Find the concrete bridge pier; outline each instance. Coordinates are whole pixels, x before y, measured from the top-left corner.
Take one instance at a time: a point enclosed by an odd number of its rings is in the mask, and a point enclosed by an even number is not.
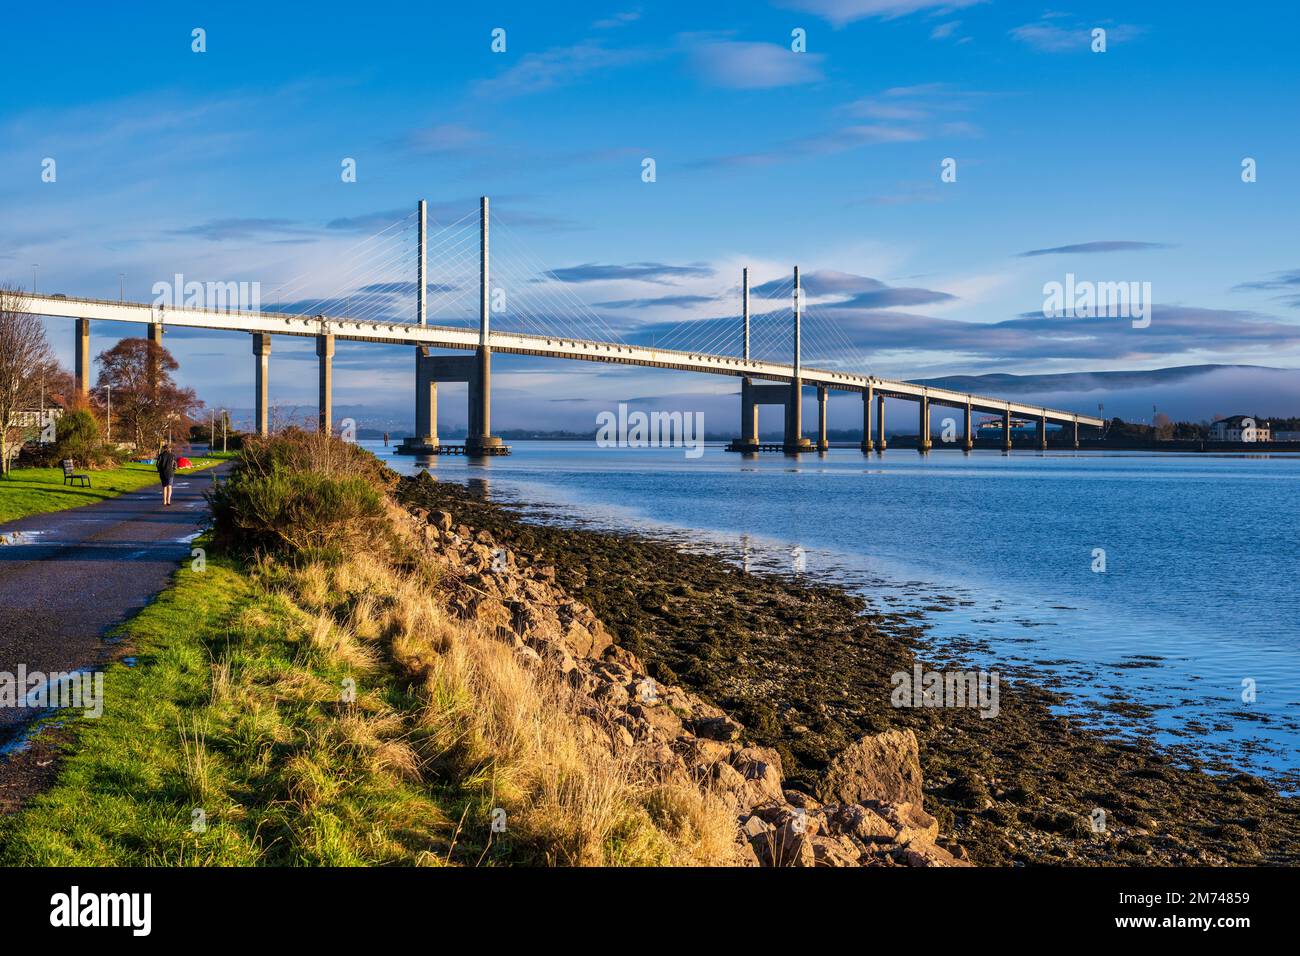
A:
[[[417,356],[416,381],[416,434],[403,442],[400,453],[419,454],[435,454],[439,444],[437,429],[438,402],[437,381],[431,373],[429,347],[421,346],[416,348]]]
[[[861,449],[864,454],[872,453],[874,445],[872,437],[872,407],[874,388],[868,385],[862,394],[863,402],[863,434]]]
[[[474,373],[469,383],[469,425],[465,449],[467,455],[474,457],[484,457],[508,454],[509,450],[499,437],[491,435],[490,420],[490,397],[491,351],[485,346],[479,346],[474,357]]]
[[[973,447],[972,416],[972,406],[970,402],[967,402],[964,409],[963,450],[967,455],[972,451]]]
[[[252,333],[252,346],[255,359],[255,419],[254,426],[258,435],[264,437],[269,435],[268,377],[269,369],[269,357],[271,350],[271,335],[267,333]]]
[[[509,450],[498,437],[491,435],[490,417],[491,372],[489,260],[489,198],[483,195],[480,200],[480,336],[475,358],[475,372],[469,384],[469,425],[465,448],[466,456],[483,457],[509,454]]]
[[[1041,415],[1038,420],[1037,427],[1037,431],[1038,445],[1040,450],[1047,450],[1047,433],[1046,426],[1047,422],[1046,415]]]
[[[1076,451],[1080,448],[1079,433],[1079,424],[1077,418],[1072,422],[1073,436],[1073,447]]]
[[[1003,423],[1002,434],[1003,442],[1003,453],[1009,453],[1012,448],[1011,417],[1009,409],[1003,412]]]
[[[797,454],[813,450],[813,443],[802,434],[802,379],[795,379],[788,388],[789,395],[785,407],[785,417],[783,441],[783,451],[787,454]]]
[[[883,394],[878,396],[877,401],[877,429],[876,450],[877,454],[883,454],[887,447],[885,431],[885,397]]]
[[[728,447],[729,452],[755,453],[759,451],[758,426],[758,416],[759,402],[756,397],[756,388],[751,378],[746,377],[741,380],[741,421],[740,436],[732,441]]]
[[[818,386],[818,438],[816,446],[818,453],[826,453],[829,449],[827,422],[828,389],[824,386]]]
[[[151,392],[156,391],[159,378],[159,360],[154,357],[163,347],[163,325],[161,321],[157,321],[149,323],[148,334],[148,342],[157,349],[151,349],[151,354],[148,360],[147,373],[147,381]]]
[[[918,399],[919,416],[918,451],[923,454],[928,453],[931,449],[930,412],[930,401],[928,397],[923,395]]]
[[[78,318],[76,322],[75,343],[75,372],[77,393],[84,399],[89,397],[90,391],[90,319]]]
[[[335,338],[331,332],[316,336],[316,349],[319,365],[319,391],[318,395],[319,429],[322,434],[328,435],[332,433],[332,362],[335,351]]]

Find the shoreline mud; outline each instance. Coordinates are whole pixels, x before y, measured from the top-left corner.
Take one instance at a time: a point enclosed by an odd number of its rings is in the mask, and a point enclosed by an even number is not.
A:
[[[492,502],[476,487],[424,478],[403,478],[396,494],[406,506],[446,512],[475,532],[485,531],[506,548],[554,567],[556,583],[590,607],[622,646],[640,658],[657,680],[682,686],[737,719],[754,742],[778,752],[790,785],[815,793],[835,757],[865,735],[911,729],[919,740],[926,810],[969,851],[972,861],[986,865],[1280,865],[1300,863],[1300,800],[1282,795],[1273,783],[1183,750],[1110,737],[1059,710],[1067,697],[1023,667],[1001,682],[996,717],[963,707],[895,707],[891,701],[896,673],[968,671],[959,645],[940,646],[911,615],[882,612],[844,589],[743,570],[716,556],[696,554],[638,535],[536,523],[522,507]]]

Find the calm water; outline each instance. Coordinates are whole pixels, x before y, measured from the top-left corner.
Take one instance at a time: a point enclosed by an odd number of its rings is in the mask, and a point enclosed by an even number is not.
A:
[[[834,580],[860,590],[883,610],[916,612],[939,638],[958,640],[975,666],[1030,667],[1057,675],[1078,699],[1078,712],[1118,733],[1142,733],[1230,756],[1236,763],[1262,772],[1300,770],[1300,548],[1297,544],[1300,457],[1179,456],[1138,453],[932,453],[898,450],[868,459],[852,448],[794,461],[775,454],[748,460],[710,446],[701,459],[688,460],[680,449],[602,449],[588,443],[518,442],[512,456],[475,465],[450,455],[430,466],[440,480],[482,480],[493,497],[537,506],[537,519],[641,530],[719,552],[751,567]],[[1123,698],[1153,709],[1136,727],[1118,722],[1091,706]],[[378,443],[365,443],[401,471],[417,469],[412,459],[391,458]],[[1254,681],[1256,701],[1242,701],[1245,680]],[[1104,549],[1105,572],[1098,573],[1096,549]]]

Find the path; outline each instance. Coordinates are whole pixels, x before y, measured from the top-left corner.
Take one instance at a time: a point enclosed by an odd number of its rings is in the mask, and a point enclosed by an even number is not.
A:
[[[160,488],[155,485],[92,505],[19,519],[0,526],[0,537],[19,542],[0,545],[0,671],[14,674],[21,663],[30,672],[50,673],[98,666],[111,657],[114,648],[103,640],[110,629],[133,616],[167,586],[181,562],[190,555],[192,537],[205,526],[208,511],[203,492],[211,487],[215,468],[177,476],[171,508],[162,508]],[[22,708],[0,707],[0,746],[10,739],[32,713]]]

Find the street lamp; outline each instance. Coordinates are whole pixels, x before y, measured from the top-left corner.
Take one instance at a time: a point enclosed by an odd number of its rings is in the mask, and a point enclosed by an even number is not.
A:
[[[124,273],[119,273],[120,289],[120,301],[124,302]]]

